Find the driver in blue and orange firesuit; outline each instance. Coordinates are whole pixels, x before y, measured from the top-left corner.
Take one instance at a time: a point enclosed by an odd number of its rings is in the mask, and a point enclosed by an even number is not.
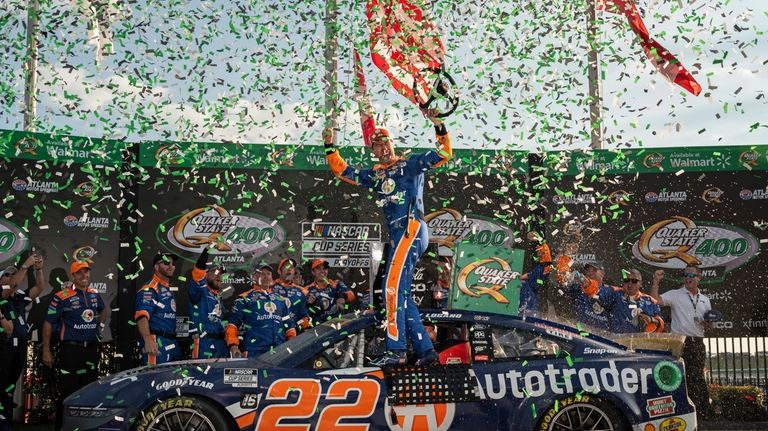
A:
[[[655,299],[648,295],[641,292],[642,276],[639,270],[632,269],[624,272],[622,289],[616,289],[606,286],[602,286],[596,291],[584,291],[587,295],[591,297],[610,313],[609,326],[609,331],[613,333],[654,332],[664,332],[664,321],[661,315],[661,310]]]
[[[174,294],[170,287],[170,279],[175,271],[175,262],[179,259],[176,254],[158,252],[153,259],[153,277],[136,292],[134,318],[137,324],[139,334],[143,365],[157,365],[181,359],[181,354],[176,338],[176,303]]]
[[[533,317],[538,317],[540,306],[540,300],[539,298],[542,288],[546,286],[548,276],[552,269],[552,258],[550,249],[547,243],[535,232],[529,232],[527,236],[529,241],[533,241],[538,243],[535,250],[534,265],[532,269],[521,277],[521,284],[519,306],[519,316],[524,317],[528,316]]]
[[[583,268],[583,274],[574,271],[572,279],[566,282],[565,294],[572,300],[578,322],[588,325],[590,330],[595,330],[608,331],[612,313],[604,308],[601,303],[592,298],[595,293],[602,290],[613,290],[612,286],[606,286],[603,284],[604,270],[602,263],[598,262],[587,262]],[[557,276],[562,275],[559,270]]]
[[[424,217],[423,189],[425,173],[430,169],[441,166],[451,159],[452,153],[450,138],[443,123],[432,110],[424,110],[424,114],[434,125],[437,138],[437,149],[412,155],[407,159],[395,153],[390,133],[384,128],[376,128],[371,137],[371,148],[379,163],[370,169],[357,169],[349,166],[336,149],[332,129],[328,128],[323,132],[327,163],[335,176],[348,183],[373,189],[377,202],[383,209],[390,237],[390,250],[383,285],[382,293],[386,316],[386,353],[371,363],[378,366],[407,364],[406,341],[410,340],[416,352],[418,365],[432,364],[437,360],[437,354],[421,321],[418,309],[413,301],[410,289],[415,265],[428,246],[429,232]]]
[[[223,265],[208,264],[208,247],[204,247],[193,269],[188,291],[190,319],[192,324],[193,341],[192,352],[192,359],[224,358],[229,356],[224,337],[224,327],[222,322],[223,304],[221,297],[222,276],[226,271]]]
[[[297,262],[293,259],[287,258],[280,261],[277,269],[279,277],[271,288],[273,292],[288,299],[290,304],[290,312],[292,321],[296,323],[298,330],[303,330],[310,327],[310,321],[307,304],[306,288],[295,283],[295,279],[297,275]]]
[[[63,418],[63,402],[70,394],[98,379],[98,371],[96,367],[99,361],[98,345],[106,316],[104,303],[98,291],[89,287],[91,270],[88,261],[73,261],[70,266],[70,273],[73,285],[64,288],[53,295],[42,330],[43,348],[43,364],[53,367],[53,356],[51,350],[51,337],[54,327],[60,328],[56,337],[60,340],[59,355],[56,368],[60,375],[61,393],[57,403],[55,429],[61,429]]]
[[[305,287],[307,294],[307,302],[310,316],[314,325],[324,322],[347,312],[348,307],[355,301],[355,294],[340,280],[333,280],[328,277],[329,264],[326,260],[320,259],[314,259],[311,264],[311,271],[314,278],[314,281]]]
[[[235,301],[226,330],[226,342],[231,355],[235,357],[241,356],[239,348],[238,330],[243,329],[244,349],[248,357],[255,357],[269,351],[296,335],[295,325],[290,316],[288,300],[272,291],[270,287],[273,283],[272,268],[268,265],[260,265],[252,275],[252,289],[241,294]]]

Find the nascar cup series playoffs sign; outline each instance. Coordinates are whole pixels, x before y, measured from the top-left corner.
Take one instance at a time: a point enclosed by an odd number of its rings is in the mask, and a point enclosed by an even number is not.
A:
[[[631,246],[631,252],[634,257],[645,263],[654,267],[680,269],[688,265],[697,265],[710,277],[720,277],[750,261],[759,251],[759,240],[742,228],[706,221],[697,221],[681,216],[673,216],[666,219],[660,220],[643,230],[634,232],[622,243]]]
[[[256,214],[230,212],[221,206],[214,206],[194,209],[182,215],[165,221],[158,227],[157,236],[160,242],[173,252],[184,251],[197,254],[210,243],[215,243],[212,253],[214,263],[225,264],[235,268],[249,266],[252,259],[265,254],[277,248],[285,240],[285,230],[276,222]],[[194,259],[181,255],[184,259],[191,261]]]

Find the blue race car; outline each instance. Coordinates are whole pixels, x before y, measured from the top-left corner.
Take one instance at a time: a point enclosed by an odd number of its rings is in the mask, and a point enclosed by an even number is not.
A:
[[[422,317],[438,351],[441,363],[428,367],[399,367],[380,369],[367,364],[381,353],[384,333],[380,320],[369,314],[347,315],[311,329],[258,358],[187,361],[126,371],[104,378],[76,392],[65,401],[64,430],[204,431],[265,430],[588,430],[695,431],[697,427],[695,409],[687,396],[682,362],[662,351],[631,351],[611,341],[545,320],[519,318],[487,313],[451,310],[439,312],[422,311]]]

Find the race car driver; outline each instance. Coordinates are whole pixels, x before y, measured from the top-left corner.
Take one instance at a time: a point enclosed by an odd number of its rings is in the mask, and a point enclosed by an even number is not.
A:
[[[225,358],[229,356],[224,337],[224,327],[222,321],[223,304],[221,297],[222,276],[226,271],[222,265],[212,265],[208,263],[208,247],[204,247],[193,269],[188,291],[190,320],[192,324],[193,341],[191,358],[196,359]]]
[[[386,341],[387,353],[371,363],[377,366],[399,365],[407,363],[406,338],[413,344],[417,357],[417,364],[434,363],[437,359],[437,355],[421,321],[417,306],[413,301],[410,290],[415,265],[428,246],[428,227],[424,220],[423,186],[425,172],[446,163],[452,156],[451,142],[445,126],[433,110],[424,110],[424,115],[434,124],[437,137],[437,150],[415,154],[406,159],[395,154],[389,131],[383,128],[376,128],[371,137],[371,148],[379,163],[371,169],[357,169],[349,166],[336,149],[332,129],[328,128],[323,132],[327,163],[335,176],[348,183],[373,189],[378,205],[382,206],[386,220],[390,238],[390,248],[382,291],[386,317]]]
[[[328,276],[329,263],[322,259],[315,259],[311,264],[311,271],[314,278],[313,282],[306,286],[308,309],[313,325],[319,324],[339,315],[345,313],[349,306],[355,299],[355,294],[340,280],[331,280]]]
[[[235,301],[226,330],[226,342],[232,357],[240,357],[238,333],[239,328],[243,330],[244,349],[248,357],[255,357],[271,350],[296,335],[295,325],[291,319],[289,309],[289,303],[287,299],[274,293],[269,286],[273,285],[272,268],[268,265],[260,265],[252,275],[252,289],[241,294]]]
[[[278,265],[278,273],[279,277],[271,288],[273,292],[288,299],[290,306],[291,320],[297,324],[297,330],[303,330],[310,327],[310,320],[307,305],[306,289],[302,286],[295,284],[294,279],[297,273],[297,262],[293,259],[287,258],[281,260]]]
[[[598,262],[590,262],[585,264],[583,268],[584,274],[575,272],[573,278],[565,290],[566,296],[572,300],[578,321],[589,326],[589,330],[595,330],[608,331],[610,320],[610,312],[599,302],[593,298],[599,291],[608,290],[613,290],[612,287],[603,285],[604,270],[603,265]]]
[[[174,294],[169,286],[170,280],[175,271],[175,262],[179,259],[176,254],[158,252],[153,259],[153,277],[136,292],[134,318],[137,324],[139,334],[143,365],[157,365],[181,359],[180,349],[176,340],[176,303]]]

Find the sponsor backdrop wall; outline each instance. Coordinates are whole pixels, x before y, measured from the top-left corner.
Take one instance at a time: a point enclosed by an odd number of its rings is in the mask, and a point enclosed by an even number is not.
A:
[[[301,259],[309,283],[308,259],[323,257],[332,262],[331,276],[344,278],[360,295],[367,291],[376,273],[387,236],[377,199],[368,190],[338,182],[326,169],[322,148],[255,145],[172,143],[127,144],[123,142],[0,131],[3,169],[0,256],[2,266],[19,261],[34,247],[47,258],[46,278],[63,281],[73,253],[94,260],[94,287],[106,293],[108,301],[120,309],[122,330],[131,335],[132,292],[151,276],[150,258],[159,250],[177,252],[182,258],[174,283],[179,289],[179,315],[186,314],[185,284],[200,248],[212,238],[223,239],[213,256],[231,270],[231,287],[224,295],[229,298],[248,288],[247,270],[262,261],[274,264],[286,256]],[[555,253],[569,240],[580,243],[579,261],[603,260],[610,278],[617,282],[622,269],[637,267],[643,270],[647,285],[655,268],[669,272],[661,290],[679,285],[680,268],[687,262],[699,262],[705,271],[704,290],[726,317],[716,335],[763,335],[766,331],[766,258],[760,253],[768,227],[766,212],[766,147],[727,147],[696,150],[633,150],[546,154],[542,175],[529,190],[527,154],[480,151],[459,152],[449,169],[442,168],[427,176],[424,205],[433,243],[427,258],[454,253],[456,243],[464,241],[479,247],[519,248],[532,214],[544,206],[547,214],[546,234]],[[359,148],[343,148],[342,153],[352,165],[371,166],[372,160]],[[123,304],[114,303],[119,280]],[[427,263],[422,276],[433,270]]]
[[[648,290],[654,272],[659,269],[666,271],[660,290],[665,291],[682,286],[682,270],[688,264],[698,264],[703,272],[702,291],[710,297],[713,307],[725,314],[725,321],[716,324],[711,336],[766,336],[768,259],[761,251],[766,245],[768,222],[768,179],[766,172],[768,161],[765,147],[710,147],[701,149],[674,149],[562,154],[550,154],[546,166],[550,182],[544,192],[548,217],[548,233],[555,252],[568,242],[581,244],[577,259],[583,262],[599,260],[605,264],[607,278],[619,286],[622,269],[637,268],[643,272],[644,288]]]
[[[117,295],[118,232],[120,191],[118,185],[119,163],[119,147],[81,138],[23,134],[6,132],[0,135],[4,158],[0,160],[0,169],[3,173],[0,191],[2,206],[0,213],[0,266],[5,267],[23,260],[32,253],[37,253],[45,259],[44,269],[45,289],[41,296],[29,306],[29,320],[33,339],[40,339],[39,328],[46,314],[51,297],[68,278],[69,266],[73,258],[89,260],[92,264],[91,287],[101,292],[111,318],[111,307]],[[112,330],[106,329],[103,335],[106,341],[112,338]],[[104,148],[117,148],[108,152]]]
[[[312,280],[308,264],[315,258],[327,259],[331,266],[330,276],[342,278],[361,298],[368,293],[383,257],[384,245],[388,238],[382,212],[376,197],[366,189],[338,181],[327,169],[323,152],[318,146],[305,149],[272,148],[261,146],[229,146],[217,144],[152,144],[141,147],[140,162],[147,179],[137,196],[142,217],[138,220],[142,241],[141,262],[148,262],[157,250],[175,252],[183,258],[182,272],[192,267],[203,245],[216,238],[224,240],[214,251],[213,259],[224,264],[233,275],[227,297],[249,289],[248,270],[264,261],[275,266],[283,258],[291,257],[300,260],[306,284]],[[440,169],[428,174],[424,191],[426,219],[430,227],[432,244],[424,260],[434,259],[438,255],[452,255],[456,241],[469,241],[476,245],[512,246],[520,236],[527,210],[521,202],[527,165],[522,153],[498,155],[486,152],[461,153],[453,169]],[[418,269],[415,290],[420,294],[432,288],[426,279],[434,279],[434,264],[425,261]],[[341,152],[352,165],[367,167],[374,163],[369,156],[350,148]],[[184,314],[187,306],[183,300],[178,305],[180,314]],[[149,271],[143,271],[142,277],[149,277]]]
[[[177,315],[187,315],[186,282],[199,252],[210,240],[220,239],[212,259],[230,269],[229,285],[224,295],[226,302],[249,287],[249,269],[263,261],[275,266],[281,258],[292,257],[300,261],[307,284],[310,280],[309,260],[323,257],[331,263],[330,276],[344,279],[361,297],[368,293],[381,261],[387,235],[377,198],[366,189],[339,182],[328,172],[321,147],[290,148],[283,146],[171,143],[126,144],[122,142],[0,131],[0,147],[5,157],[2,163],[9,181],[3,183],[3,239],[0,264],[16,263],[35,245],[48,259],[47,268],[58,268],[58,279],[66,280],[66,268],[74,253],[81,257],[90,254],[94,264],[94,285],[108,295],[107,299],[119,311],[118,332],[126,337],[134,337],[132,322],[133,294],[151,275],[151,259],[157,251],[169,251],[182,256],[173,283],[177,290]],[[435,278],[432,257],[452,254],[456,243],[462,240],[480,246],[509,247],[518,242],[529,215],[523,198],[528,170],[525,153],[459,152],[452,165],[429,174],[425,186],[425,209],[433,243],[419,270],[416,290],[426,292]],[[345,148],[342,153],[352,165],[371,166],[371,157],[359,148]],[[42,322],[44,308],[32,321]],[[120,281],[120,301],[113,301]],[[46,307],[49,297],[40,302]]]

